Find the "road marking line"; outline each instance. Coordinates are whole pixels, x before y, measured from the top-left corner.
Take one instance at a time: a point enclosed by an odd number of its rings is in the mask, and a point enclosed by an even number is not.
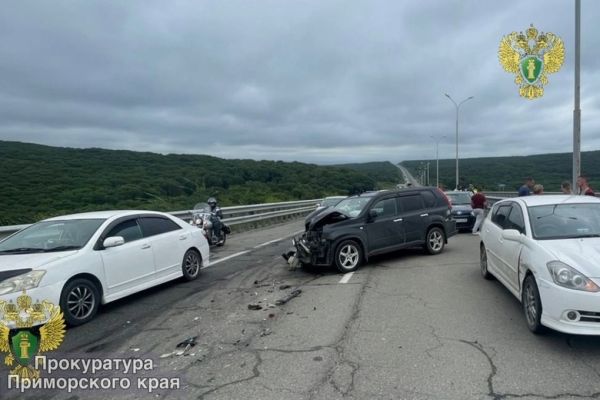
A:
[[[275,243],[279,241],[284,240],[284,238],[278,238],[255,246],[252,248],[257,249],[266,246],[270,244]]]
[[[209,265],[200,268],[205,269],[210,267],[221,262],[231,259],[250,252],[251,250],[246,250],[221,258],[209,262]],[[279,241],[287,239],[292,236],[295,236],[299,234],[304,232],[304,230],[299,230],[301,231],[294,232],[292,235],[282,238],[275,239],[258,245],[252,248],[252,250],[262,247]]]
[[[354,273],[355,272],[349,272],[344,275],[339,282],[339,283],[344,284],[348,283],[352,277]]]
[[[212,266],[219,263],[230,259],[247,253],[251,251],[250,250],[246,250],[221,258],[220,258],[214,261],[210,261],[209,265],[207,266],[202,267],[201,269],[204,269]]]

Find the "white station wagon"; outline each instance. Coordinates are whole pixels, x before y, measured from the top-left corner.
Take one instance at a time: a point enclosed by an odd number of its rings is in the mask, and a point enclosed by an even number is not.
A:
[[[481,273],[486,280],[495,277],[521,301],[528,326],[533,333],[540,333],[545,326],[566,333],[592,335],[600,335],[600,199],[588,196],[544,195],[506,199],[496,203],[484,221],[481,231],[480,258]]]
[[[15,302],[24,289],[35,301],[48,300],[60,306],[69,325],[79,325],[91,320],[95,315],[100,305],[183,276],[187,280],[196,280],[202,267],[209,264],[209,248],[201,230],[169,214],[147,211],[104,211],[61,216],[41,221],[0,241],[0,300]]]

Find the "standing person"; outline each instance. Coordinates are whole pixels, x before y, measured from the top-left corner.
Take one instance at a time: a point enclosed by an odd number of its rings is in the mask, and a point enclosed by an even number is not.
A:
[[[519,197],[524,196],[528,196],[531,194],[531,190],[535,183],[534,179],[532,177],[528,177],[524,179],[524,184],[520,187],[518,191],[518,195]]]
[[[573,194],[571,189],[571,185],[570,182],[566,181],[563,181],[561,184],[561,190],[563,193],[564,194]]]
[[[583,176],[579,176],[576,182],[579,189],[578,195],[584,195],[595,196],[595,195],[594,191],[590,188],[588,184],[587,177]]]
[[[533,194],[535,195],[539,195],[543,194],[543,189],[544,191],[543,185],[539,184],[535,184],[533,188]]]
[[[477,191],[471,198],[471,205],[473,209],[473,213],[476,215],[476,220],[472,230],[472,234],[477,235],[482,222],[484,217],[484,210],[487,204],[487,200],[485,195],[483,194],[481,190],[477,190]]]

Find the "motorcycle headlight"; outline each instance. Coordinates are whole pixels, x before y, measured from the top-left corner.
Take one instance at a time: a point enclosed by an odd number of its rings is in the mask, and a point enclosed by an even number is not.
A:
[[[195,224],[197,225],[201,225],[202,223],[202,219],[198,218],[195,220]]]
[[[39,284],[46,272],[45,270],[34,270],[25,274],[19,275],[5,280],[0,283],[0,295],[3,295],[21,291],[36,288]]]
[[[566,264],[560,261],[551,261],[546,264],[555,284],[566,288],[590,292],[598,292],[600,289],[596,284],[583,274]]]

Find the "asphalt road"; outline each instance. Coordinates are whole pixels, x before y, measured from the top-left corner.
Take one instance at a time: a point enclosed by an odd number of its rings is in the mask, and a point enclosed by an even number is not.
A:
[[[580,337],[551,332],[539,337],[528,332],[519,302],[496,281],[482,280],[478,265],[478,236],[463,234],[453,237],[442,255],[430,256],[417,249],[376,258],[352,275],[342,275],[331,269],[288,270],[280,254],[289,247],[289,239],[275,241],[301,229],[301,223],[293,223],[232,236],[225,247],[212,253],[216,263],[203,271],[200,279],[191,283],[174,282],[125,299],[104,308],[98,318],[87,325],[69,330],[64,344],[52,357],[115,357],[154,358],[158,364],[153,376],[180,376],[183,380],[180,390],[158,390],[150,394],[139,392],[89,392],[75,396],[46,391],[41,398],[70,399],[328,399],[567,399],[600,398],[600,337]],[[182,355],[172,354],[180,341],[197,335],[197,344]],[[273,304],[300,288],[301,294],[280,307]],[[261,305],[261,310],[248,310],[248,304]]]

